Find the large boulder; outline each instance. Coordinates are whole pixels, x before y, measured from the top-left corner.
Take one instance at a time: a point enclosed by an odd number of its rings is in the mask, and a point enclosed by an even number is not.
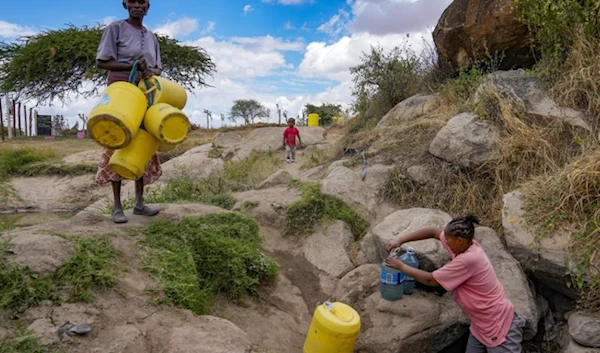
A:
[[[591,348],[580,345],[572,339],[567,339],[564,347],[561,351],[561,353],[600,353],[600,348]]]
[[[304,255],[307,260],[317,268],[334,277],[340,277],[355,268],[348,255],[353,241],[353,235],[349,226],[345,223],[341,221],[336,221],[330,224],[323,224],[312,234],[305,240],[303,248]]]
[[[286,186],[280,186],[261,190],[252,190],[232,194],[237,201],[232,210],[245,212],[257,219],[261,225],[276,228],[282,228],[286,215],[286,207],[296,202],[301,200],[301,194],[299,190],[295,188],[289,188]]]
[[[443,13],[433,33],[434,42],[441,58],[451,62],[455,69],[464,69],[474,62],[487,59],[497,53],[503,53],[503,60],[499,63],[501,69],[509,69],[515,66],[522,67],[530,66],[534,63],[530,55],[530,43],[527,26],[518,21],[518,15],[513,6],[512,0],[454,0]]]
[[[498,128],[486,121],[482,120],[475,114],[464,113],[450,119],[445,127],[440,130],[431,143],[429,149],[430,153],[437,157],[461,166],[468,167],[483,163],[496,157],[501,144],[500,136]]]
[[[582,312],[575,312],[569,316],[568,323],[570,337],[579,344],[585,347],[600,348],[600,318],[589,316]]]
[[[383,221],[373,228],[372,232],[374,241],[379,254],[380,260],[386,257],[388,254],[386,249],[390,242],[398,237],[425,227],[438,227],[443,228],[453,218],[448,214],[439,210],[419,208],[400,210],[386,217]],[[402,245],[402,250],[406,250],[410,247],[414,248],[421,264],[421,268],[427,271],[432,271],[441,267],[451,259],[448,253],[437,239],[428,239],[428,240],[406,243]]]
[[[202,316],[196,320],[195,325],[188,325],[172,329],[170,334],[164,337],[168,348],[163,352],[168,353],[246,353],[252,351],[252,344],[247,334],[234,324],[226,320],[209,316]]]
[[[521,269],[520,265],[504,247],[495,231],[489,228],[483,227],[477,227],[475,237],[485,251],[491,262],[498,278],[503,286],[505,294],[514,305],[516,311],[520,317],[526,320],[526,325],[524,328],[524,340],[530,340],[537,334],[540,315],[535,296],[532,292],[527,278]]]
[[[532,275],[543,283],[551,288],[572,298],[576,297],[576,291],[565,284],[571,280],[567,275],[569,269],[565,266],[565,259],[568,255],[568,247],[570,240],[570,235],[565,232],[556,232],[551,235],[538,238],[537,244],[533,229],[527,226],[524,216],[525,212],[524,207],[525,198],[520,191],[515,191],[503,196],[503,201],[502,220],[507,247],[512,254],[521,264],[526,272]]]
[[[498,94],[504,99],[510,102],[514,108],[527,114],[527,116],[550,123],[558,119],[569,125],[588,131],[592,130],[589,124],[590,118],[585,113],[569,108],[559,106],[540,86],[538,79],[528,74],[523,70],[513,70],[511,71],[500,71],[490,74],[482,84],[478,87],[476,95],[476,101],[478,102],[485,99],[486,95],[491,93]]]
[[[8,254],[8,259],[16,263],[21,266],[30,268],[35,274],[44,274],[53,273],[64,264],[73,255],[74,247],[72,242],[60,236],[50,235],[25,229],[8,235],[9,241]]]
[[[308,170],[304,172],[300,175],[300,181],[305,182],[303,183],[312,182],[323,179],[327,174],[327,167],[323,165],[321,165]]]
[[[219,132],[213,139],[212,146],[218,148],[228,148],[234,146],[242,141],[242,136],[236,133],[232,132]]]
[[[258,189],[264,189],[276,186],[283,185],[287,184],[292,178],[292,177],[290,173],[284,170],[280,170],[270,176],[262,182],[259,184]]]
[[[365,300],[359,312],[364,323],[368,323],[358,339],[357,346],[358,352],[373,353],[379,353],[383,352],[396,353],[404,352],[423,353],[437,352],[448,346],[468,332],[468,321],[466,317],[453,301],[451,295],[445,295],[441,298],[433,293],[426,293],[417,289],[412,295],[405,296],[400,300],[392,302],[382,299],[378,291],[372,294]]]
[[[223,155],[230,156],[237,160],[241,160],[245,159],[254,151],[275,151],[282,148],[283,134],[285,128],[273,127],[255,129],[251,132],[242,141],[227,149]],[[324,143],[326,134],[326,129],[319,127],[298,127],[303,144],[307,146]]]
[[[343,201],[367,219],[371,216],[376,203],[375,195],[361,179],[357,173],[346,167],[341,166],[336,168],[323,180],[321,192],[326,195],[335,197]]]
[[[222,159],[209,158],[208,153],[212,147],[211,144],[206,144],[189,150],[180,156],[179,156],[168,161],[162,165],[163,173],[159,180],[160,182],[164,182],[182,175],[188,176],[193,180],[201,180],[208,179],[213,173],[217,173],[222,170],[224,163]]]
[[[393,125],[412,120],[429,113],[436,107],[437,97],[434,95],[422,96],[424,95],[415,95],[399,103],[393,108],[381,119],[377,125],[377,128],[384,128]]]
[[[372,264],[377,263],[381,261],[378,251],[377,245],[373,235],[370,231],[361,241],[359,250],[354,261],[355,265],[359,266],[367,264]]]
[[[336,290],[336,300],[340,302],[347,303],[351,305],[355,303],[363,302],[365,298],[376,291],[379,287],[380,281],[380,266],[375,264],[366,264],[355,269],[348,273],[338,282]]]

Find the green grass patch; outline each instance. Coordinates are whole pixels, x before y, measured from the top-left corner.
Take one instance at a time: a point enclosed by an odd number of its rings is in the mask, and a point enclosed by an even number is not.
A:
[[[169,180],[166,185],[152,192],[146,197],[145,201],[149,203],[199,203],[212,205],[227,209],[231,209],[237,201],[231,194],[231,186],[222,178],[214,177],[204,180],[193,180],[187,175],[183,174]]]
[[[251,189],[255,187],[269,176],[276,172],[280,167],[282,163],[275,152],[261,152],[253,151],[247,159],[242,161],[229,161],[225,162],[221,177],[229,184],[233,191],[242,191]]]
[[[261,202],[245,201],[242,206],[241,209],[242,212],[246,212],[251,209],[253,209],[259,206]]]
[[[302,185],[302,200],[288,206],[283,233],[285,236],[296,236],[306,234],[312,231],[317,223],[322,220],[340,220],[346,222],[351,228],[355,240],[360,240],[365,234],[370,224],[360,215],[342,201],[338,199],[321,193],[321,185],[317,183]]]
[[[259,295],[264,285],[270,283],[278,275],[278,268],[275,262],[267,257],[260,249],[263,240],[259,233],[259,226],[255,219],[238,213],[219,213],[184,219],[180,222],[166,221],[156,221],[139,231],[145,236],[142,242],[148,249],[148,253],[143,260],[143,267],[161,284],[167,302],[177,307],[188,309],[199,315],[210,313],[214,296],[221,293],[231,300],[238,301],[251,296]]]
[[[52,350],[48,348],[41,346],[36,336],[32,332],[25,330],[20,330],[18,337],[12,338],[4,338],[0,339],[0,352],[3,353],[62,353],[62,351]]]
[[[7,242],[0,244],[0,294],[0,308],[8,308],[20,310],[39,305],[43,300],[51,300],[58,303],[65,301],[70,302],[82,301],[91,302],[95,299],[92,293],[93,289],[106,289],[114,286],[118,279],[117,252],[111,245],[107,238],[95,239],[72,237],[75,244],[75,251],[72,257],[60,268],[53,274],[41,276],[34,274],[30,269],[18,265],[7,260]]]
[[[325,163],[328,159],[328,154],[326,150],[318,148],[314,150],[306,162],[303,164],[302,169],[310,169],[316,167]]]
[[[30,149],[2,149],[0,152],[0,181],[6,181],[11,177],[30,177],[44,175],[77,176],[96,172],[98,166],[86,164],[66,165],[59,161],[54,153],[46,152],[41,152]]]
[[[214,147],[209,150],[208,155],[209,158],[220,158],[224,150],[224,148]]]

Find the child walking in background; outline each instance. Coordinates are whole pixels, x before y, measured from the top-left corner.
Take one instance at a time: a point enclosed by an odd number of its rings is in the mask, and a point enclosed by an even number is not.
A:
[[[295,126],[295,118],[289,118],[287,124],[288,122],[288,128],[284,131],[283,136],[283,145],[286,150],[286,161],[287,163],[291,162],[295,162],[296,150],[296,136],[301,146],[302,142],[299,130]]]
[[[438,228],[427,228],[399,237],[390,244],[388,248],[389,252],[407,242],[434,238],[440,240],[445,248],[451,255],[452,261],[432,273],[410,267],[397,258],[388,257],[385,261],[387,265],[404,273],[419,282],[431,286],[440,286],[453,293],[454,300],[470,319],[470,333],[466,353],[522,353],[521,343],[523,338],[522,329],[526,322],[515,313],[513,303],[505,296],[503,287],[497,278],[494,270],[486,254],[478,242],[473,239],[475,230],[474,224],[479,224],[478,218],[471,216],[454,218],[443,230]]]

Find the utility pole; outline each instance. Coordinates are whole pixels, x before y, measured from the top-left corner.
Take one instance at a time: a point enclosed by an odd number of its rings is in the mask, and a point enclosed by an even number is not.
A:
[[[279,103],[276,104],[276,105],[278,113],[279,121],[279,126],[281,126],[281,111]]]
[[[2,106],[2,101],[0,98],[0,132],[1,140],[3,141],[5,140],[4,129],[3,117]]]
[[[224,127],[224,123],[226,118],[224,113],[222,113],[221,112],[220,117],[222,121],[221,127]]]
[[[8,139],[12,139],[13,137],[13,126],[14,124],[12,119],[14,112],[11,102],[8,96],[6,96],[7,119],[8,135]]]
[[[210,125],[209,120],[212,116],[211,112],[209,110],[205,109],[204,112],[206,114],[207,118],[207,129],[210,129]]]

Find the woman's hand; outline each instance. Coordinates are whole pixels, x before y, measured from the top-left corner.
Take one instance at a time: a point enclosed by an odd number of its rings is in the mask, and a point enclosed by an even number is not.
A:
[[[389,267],[402,271],[402,267],[405,265],[399,258],[395,257],[387,257],[385,260],[386,265]]]

